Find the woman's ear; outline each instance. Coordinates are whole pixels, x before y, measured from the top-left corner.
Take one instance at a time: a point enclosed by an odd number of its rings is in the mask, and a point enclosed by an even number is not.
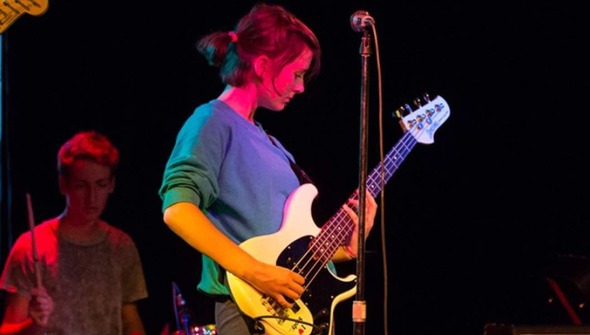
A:
[[[270,70],[270,59],[265,55],[261,55],[256,58],[253,63],[253,68],[257,78],[263,78],[264,74]]]

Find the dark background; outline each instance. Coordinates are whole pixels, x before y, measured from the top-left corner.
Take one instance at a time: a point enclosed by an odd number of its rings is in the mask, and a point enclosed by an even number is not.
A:
[[[565,255],[584,261],[588,251],[587,184],[584,142],[588,117],[586,105],[588,36],[586,11],[566,1],[543,4],[494,3],[441,1],[351,1],[326,4],[316,1],[273,1],[284,5],[316,31],[324,50],[321,75],[281,113],[258,112],[258,118],[292,153],[320,190],[312,208],[317,225],[323,224],[358,185],[361,63],[359,53],[362,34],[351,30],[348,18],[358,9],[368,10],[376,22],[378,44],[370,58],[369,169],[379,162],[379,139],[381,135],[387,152],[403,134],[391,112],[425,93],[443,96],[450,106],[451,117],[438,129],[433,145],[417,145],[387,185],[384,200],[384,230],[378,220],[368,240],[366,270],[367,334],[384,334],[384,303],[388,310],[389,332],[405,334],[481,334],[486,323],[517,324],[571,323],[560,305],[548,303],[547,267]],[[193,45],[200,36],[216,29],[229,31],[254,1],[183,1],[161,2],[129,0],[113,2],[51,1],[43,16],[23,15],[3,35],[3,115],[2,154],[3,172],[2,262],[11,241],[28,228],[23,195],[30,191],[37,221],[60,214],[64,204],[56,184],[55,160],[58,147],[76,131],[93,128],[108,135],[121,150],[122,160],[116,191],[104,217],[131,234],[139,247],[151,297],[140,305],[148,333],[157,335],[167,321],[174,327],[172,282],[176,282],[193,310],[197,324],[213,324],[212,302],[195,291],[201,258],[162,223],[158,193],[163,168],[179,128],[196,105],[214,98],[223,90],[216,73],[196,52]],[[351,299],[337,305],[339,334],[352,334]],[[377,58],[381,63],[383,126],[379,126],[379,110]],[[388,300],[384,301],[383,270],[387,270]],[[353,263],[342,266],[342,274],[356,271]]]

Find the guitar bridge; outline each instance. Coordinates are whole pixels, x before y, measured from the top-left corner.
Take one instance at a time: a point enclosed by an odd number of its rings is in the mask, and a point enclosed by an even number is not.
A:
[[[291,310],[294,314],[298,313],[301,307],[294,301],[292,308],[285,308],[282,306],[275,300],[265,295],[261,299],[262,306],[263,305],[268,313],[272,316],[277,319],[279,324],[282,324],[289,316],[289,310]]]

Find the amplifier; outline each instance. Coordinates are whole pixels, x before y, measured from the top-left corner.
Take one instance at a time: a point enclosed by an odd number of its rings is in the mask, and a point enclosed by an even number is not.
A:
[[[590,325],[517,325],[495,324],[486,324],[484,327],[484,335],[582,335],[580,334],[590,335]]]

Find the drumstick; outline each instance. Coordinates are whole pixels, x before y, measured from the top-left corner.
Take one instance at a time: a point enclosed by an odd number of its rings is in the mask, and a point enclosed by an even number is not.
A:
[[[35,268],[36,282],[38,288],[42,286],[41,282],[41,278],[40,267],[37,250],[34,231],[35,226],[32,206],[30,193],[26,193],[27,206],[28,212],[28,218],[31,235],[33,258]]]

